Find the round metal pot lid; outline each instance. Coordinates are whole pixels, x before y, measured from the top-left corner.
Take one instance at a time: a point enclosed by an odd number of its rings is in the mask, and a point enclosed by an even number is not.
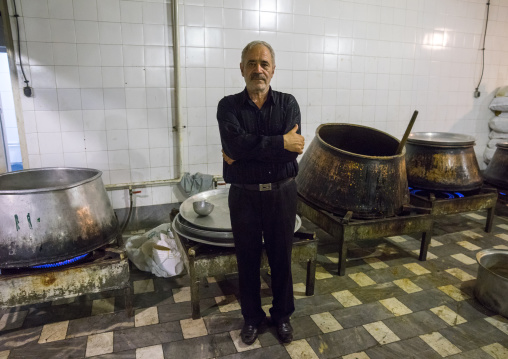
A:
[[[499,148],[508,149],[508,142],[501,142],[503,143],[498,143],[495,145]]]
[[[427,145],[443,145],[447,146],[460,145],[475,145],[475,139],[473,136],[455,133],[443,132],[416,132],[410,134],[407,141],[409,143]]]

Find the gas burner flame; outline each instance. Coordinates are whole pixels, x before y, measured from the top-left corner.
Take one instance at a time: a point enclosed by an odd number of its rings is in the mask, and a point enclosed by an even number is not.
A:
[[[435,194],[437,198],[448,199],[461,198],[465,197],[462,193],[458,192],[451,193],[449,192],[439,191],[441,192],[436,192]],[[415,195],[426,196],[430,194],[430,192],[426,190],[420,189],[413,189],[409,187],[411,195]]]
[[[508,195],[507,194],[503,192],[500,192],[498,193],[504,196]]]
[[[89,255],[91,253],[87,253],[70,259],[54,263],[52,263],[40,265],[29,267],[32,268],[36,269],[49,268],[54,268],[67,265],[73,263],[82,259]]]

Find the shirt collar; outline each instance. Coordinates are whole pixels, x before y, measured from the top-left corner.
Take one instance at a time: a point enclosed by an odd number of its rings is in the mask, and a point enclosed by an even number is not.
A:
[[[277,104],[278,102],[278,95],[276,91],[272,91],[272,89],[270,85],[266,103],[272,101],[272,103]],[[243,92],[242,95],[242,103],[248,103],[248,102],[250,99],[246,87],[245,87]]]

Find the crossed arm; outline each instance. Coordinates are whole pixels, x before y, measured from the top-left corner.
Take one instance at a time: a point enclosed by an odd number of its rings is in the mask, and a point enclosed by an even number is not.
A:
[[[233,111],[226,111],[222,102],[219,105],[218,113],[219,129],[223,146],[222,155],[224,160],[231,165],[237,160],[248,159],[253,159],[265,162],[288,162],[294,160],[299,154],[303,153],[304,143],[304,138],[300,133],[301,116],[297,103],[294,110],[287,114],[285,120],[285,133],[282,135],[275,135],[269,136],[247,133],[240,125],[240,123]]]

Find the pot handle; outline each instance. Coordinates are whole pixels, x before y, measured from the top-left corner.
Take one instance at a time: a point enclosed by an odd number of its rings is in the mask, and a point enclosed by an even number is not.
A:
[[[397,155],[401,153],[404,147],[408,137],[410,133],[415,121],[419,111],[415,110],[410,121],[406,130],[403,137],[400,142],[396,152],[395,155]]]

